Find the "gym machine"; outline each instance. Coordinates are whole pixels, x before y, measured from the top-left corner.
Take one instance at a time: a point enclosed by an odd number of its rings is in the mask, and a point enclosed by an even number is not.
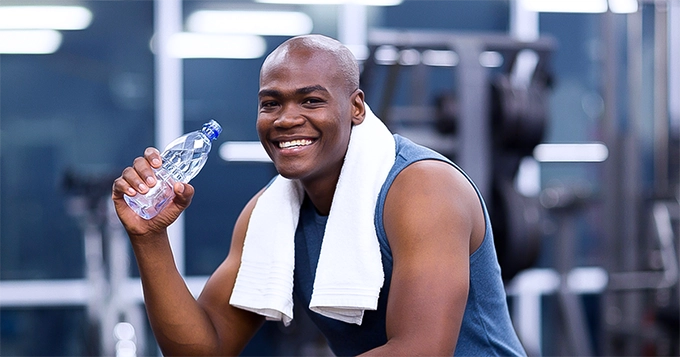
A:
[[[86,349],[88,354],[95,356],[133,356],[146,353],[146,316],[141,300],[141,296],[134,296],[131,291],[141,291],[141,284],[130,284],[132,257],[127,236],[116,214],[110,197],[111,186],[115,176],[109,175],[82,174],[73,170],[67,170],[63,176],[62,186],[69,196],[67,204],[69,213],[79,224],[83,233],[85,276],[90,294],[86,304],[88,323],[86,327]]]
[[[552,79],[549,68],[549,60],[556,43],[551,38],[545,37],[533,42],[521,42],[507,35],[458,33],[429,31],[376,30],[368,32],[369,57],[363,64],[362,85],[370,98],[381,97],[378,105],[372,104],[378,115],[391,130],[442,153],[462,167],[473,179],[485,198],[494,226],[495,241],[504,280],[509,281],[520,271],[533,265],[540,250],[542,209],[536,197],[526,197],[518,192],[514,183],[522,159],[532,155],[533,148],[542,141],[548,111],[547,98]],[[430,71],[437,67],[450,68],[449,77],[454,88],[428,96]],[[398,83],[410,73],[412,78],[407,96],[407,103],[399,102]]]
[[[518,274],[534,266],[539,256],[547,215],[552,215],[558,228],[555,256],[557,260],[555,270],[549,270],[553,288],[544,294],[556,295],[559,313],[552,324],[564,338],[558,348],[562,351],[584,356],[593,354],[585,309],[580,294],[568,285],[568,277],[573,275],[575,237],[571,225],[574,213],[580,206],[580,198],[568,189],[561,191],[553,205],[541,204],[539,192],[529,195],[519,192],[516,183],[521,161],[532,156],[534,148],[542,142],[549,111],[547,102],[553,79],[549,67],[550,57],[556,46],[553,38],[543,37],[531,42],[523,42],[506,35],[439,32],[374,30],[368,33],[369,57],[364,64],[362,82],[370,98],[373,85],[382,94],[377,113],[393,131],[445,154],[464,169],[473,179],[484,196],[494,225],[494,238],[504,280],[508,286]],[[532,293],[540,279],[528,278],[515,283],[510,292],[517,308],[513,309],[520,337],[530,355],[541,355],[540,296]],[[450,78],[456,89],[427,97],[428,73],[434,66],[447,66],[451,68]],[[409,72],[413,75],[405,104],[397,89],[400,77]],[[383,71],[384,84],[378,81]]]
[[[605,215],[610,218],[604,225],[606,254],[602,262],[609,274],[609,283],[603,297],[600,321],[601,333],[598,340],[602,355],[678,355],[680,351],[680,336],[678,278],[678,238],[680,215],[678,174],[680,161],[678,154],[680,113],[677,99],[680,93],[678,60],[680,37],[680,3],[676,0],[662,1],[640,0],[640,10],[624,17],[605,13],[602,30],[606,67],[603,73],[605,107],[603,130],[607,146],[611,148],[603,178],[609,182],[603,193]],[[628,98],[628,102],[617,105],[620,97]],[[653,131],[646,130],[651,124]]]

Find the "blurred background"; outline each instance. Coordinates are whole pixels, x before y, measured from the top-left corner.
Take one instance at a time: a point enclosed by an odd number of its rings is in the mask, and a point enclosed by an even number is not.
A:
[[[512,319],[529,355],[663,356],[680,354],[678,267],[680,88],[680,0],[242,0],[238,1],[168,0],[1,0],[0,5],[0,356],[160,356],[146,319],[136,265],[126,236],[111,208],[110,192],[113,179],[148,146],[162,147],[183,133],[195,130],[212,118],[224,127],[202,172],[192,182],[197,191],[191,207],[170,230],[177,264],[195,295],[228,252],[232,225],[244,203],[276,173],[258,146],[255,128],[259,68],[267,53],[294,34],[319,33],[335,37],[350,47],[362,65],[362,84],[368,103],[393,131],[441,152],[460,164],[480,187],[490,208]],[[291,326],[267,322],[242,355],[330,355],[324,340],[301,312]]]

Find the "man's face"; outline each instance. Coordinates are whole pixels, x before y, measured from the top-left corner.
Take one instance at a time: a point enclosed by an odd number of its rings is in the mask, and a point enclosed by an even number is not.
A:
[[[333,64],[335,63],[328,55],[305,50],[294,50],[283,53],[267,63],[261,72],[257,129],[262,144],[281,175],[291,179],[300,179],[303,183],[315,180],[337,179],[341,168],[348,144],[353,120],[350,101],[350,96],[357,97],[349,93]]]

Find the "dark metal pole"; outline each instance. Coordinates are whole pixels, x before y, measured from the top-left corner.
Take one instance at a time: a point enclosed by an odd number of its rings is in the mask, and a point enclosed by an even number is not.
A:
[[[666,1],[657,1],[655,2],[654,25],[654,140],[654,188],[658,196],[666,197],[670,192],[669,173],[669,128],[668,91],[668,77],[669,73],[668,68],[668,14]]]
[[[494,204],[487,201],[491,199],[491,176],[492,178],[490,127],[488,116],[488,90],[487,69],[480,64],[479,57],[484,50],[482,42],[472,39],[462,39],[451,45],[461,57],[458,69],[459,80],[458,84],[460,99],[461,117],[465,119],[460,122],[460,149],[457,161],[476,183],[488,205]]]
[[[642,131],[643,64],[642,9],[637,12],[627,15],[628,53],[628,122],[627,129],[624,134],[622,165],[622,176],[623,189],[622,214],[620,218],[623,229],[620,244],[622,248],[621,257],[621,271],[631,272],[640,270],[639,257],[640,221],[639,217],[642,204],[641,193],[642,188],[641,163],[641,148],[639,136]],[[637,331],[641,328],[643,311],[643,291],[638,291],[622,293],[621,310],[624,312],[622,316],[622,325],[628,331]],[[624,351],[628,353],[640,354],[642,345],[642,340],[640,336],[628,335],[622,341],[624,345]]]
[[[617,271],[619,266],[620,246],[617,241],[622,235],[622,225],[613,217],[621,217],[622,197],[620,181],[622,164],[620,133],[620,124],[618,107],[619,49],[619,33],[616,20],[620,18],[612,13],[607,13],[603,15],[602,30],[602,41],[604,45],[603,84],[604,113],[602,122],[603,140],[609,150],[609,156],[603,167],[603,181],[610,183],[603,186],[603,207],[604,217],[609,217],[603,221],[604,240],[603,245],[603,266],[609,272]],[[603,309],[602,307],[600,350],[603,355],[616,355],[613,345],[614,334],[610,331],[617,325],[620,314],[620,309],[615,293],[611,292],[605,292],[602,299]]]

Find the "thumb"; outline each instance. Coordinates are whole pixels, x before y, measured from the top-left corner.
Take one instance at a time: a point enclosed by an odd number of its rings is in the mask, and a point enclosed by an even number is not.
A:
[[[174,200],[175,204],[179,206],[182,209],[186,209],[190,204],[194,194],[194,188],[189,184],[182,183],[180,182],[175,183],[173,188],[175,192],[175,196]]]

